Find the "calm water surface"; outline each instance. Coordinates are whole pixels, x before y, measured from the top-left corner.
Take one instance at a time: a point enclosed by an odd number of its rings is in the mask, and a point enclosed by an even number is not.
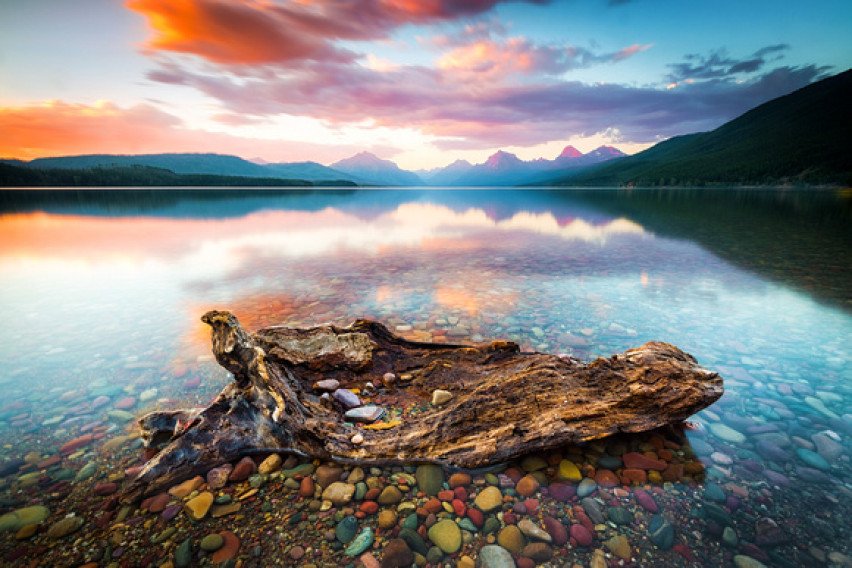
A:
[[[33,504],[48,504],[54,522],[71,507],[65,497],[79,494],[79,485],[107,479],[102,445],[118,438],[106,451],[135,451],[139,443],[125,436],[134,416],[145,410],[206,404],[229,379],[209,354],[209,335],[198,317],[213,307],[232,310],[249,329],[277,323],[299,326],[372,317],[408,337],[428,341],[478,341],[509,337],[528,349],[570,354],[588,360],[657,339],[674,343],[724,376],[726,393],[720,401],[694,417],[688,444],[705,468],[697,483],[661,483],[651,486],[676,532],[677,552],[652,545],[643,524],[603,526],[595,547],[620,532],[635,546],[634,563],[642,565],[721,565],[743,554],[769,565],[844,565],[850,554],[852,387],[852,195],[843,192],[515,190],[305,191],[204,194],[178,191],[10,192],[0,196],[0,419],[0,513]],[[8,561],[19,561],[73,541],[86,549],[85,528],[62,544],[42,536],[17,541],[8,529],[0,543]],[[91,432],[98,440],[73,452],[56,453],[63,444]],[[591,549],[578,548],[552,562],[589,564]],[[100,468],[91,480],[78,473],[92,461]],[[628,563],[604,548],[612,563]]]

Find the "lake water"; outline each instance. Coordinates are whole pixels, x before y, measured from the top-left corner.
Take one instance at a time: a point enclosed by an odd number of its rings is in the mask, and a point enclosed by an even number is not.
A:
[[[292,505],[288,485],[272,485],[248,499],[241,514],[193,524],[107,505],[110,479],[120,484],[123,468],[139,463],[139,441],[129,433],[133,417],[147,410],[205,405],[230,379],[210,356],[208,331],[198,318],[210,308],[230,309],[249,330],[273,324],[300,326],[374,317],[408,338],[427,341],[481,341],[509,337],[527,349],[570,354],[588,361],[657,339],[674,343],[725,378],[725,396],[694,418],[683,439],[671,432],[665,447],[649,436],[565,451],[588,478],[605,466],[619,474],[624,449],[653,452],[688,466],[663,479],[654,470],[639,486],[654,498],[665,526],[632,495],[636,488],[600,488],[592,496],[607,519],[592,523],[592,545],[550,543],[551,565],[733,565],[747,566],[850,565],[852,388],[852,193],[829,191],[687,190],[417,190],[335,191],[45,191],[0,193],[0,440],[0,514],[37,504],[50,511],[32,535],[16,534],[23,524],[0,519],[0,552],[9,564],[159,566],[184,542],[225,526],[243,541],[238,558],[247,565],[337,566],[353,562],[328,532],[346,511],[321,511],[304,499]],[[521,516],[552,516],[568,528],[594,516],[587,501],[553,504],[545,491],[540,507],[519,503],[501,516],[502,526]],[[463,552],[429,559],[454,565],[462,553],[471,557],[493,537],[464,527]],[[84,520],[71,534],[56,538],[46,530],[71,513]],[[372,554],[381,560],[386,540],[378,539]],[[196,562],[211,562],[192,542]],[[359,524],[376,527],[375,515]],[[62,445],[86,435],[74,448]],[[613,508],[633,515],[626,522]]]

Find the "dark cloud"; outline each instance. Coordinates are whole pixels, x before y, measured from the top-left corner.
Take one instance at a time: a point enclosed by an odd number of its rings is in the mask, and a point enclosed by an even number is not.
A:
[[[789,44],[776,44],[763,47],[746,58],[737,59],[730,57],[724,49],[712,52],[708,55],[692,54],[685,55],[683,62],[668,65],[673,71],[667,76],[670,81],[676,83],[689,80],[699,80],[731,78],[737,75],[748,73],[755,73],[764,67],[768,61],[766,56],[777,54],[773,61],[783,57],[782,53],[790,48]]]

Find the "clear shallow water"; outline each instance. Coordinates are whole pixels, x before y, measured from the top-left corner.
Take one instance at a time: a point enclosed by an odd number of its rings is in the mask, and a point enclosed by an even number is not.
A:
[[[705,565],[729,562],[734,554],[747,553],[768,565],[832,563],[829,553],[849,554],[850,452],[852,381],[852,232],[850,195],[830,192],[700,191],[362,191],[214,192],[205,196],[186,191],[7,193],[0,203],[0,309],[5,318],[0,335],[0,463],[14,464],[0,482],[0,512],[65,496],[81,483],[68,480],[99,455],[98,446],[125,433],[132,413],[206,403],[229,378],[209,357],[208,335],[198,317],[210,308],[233,310],[248,329],[273,324],[306,325],[371,316],[410,338],[431,341],[476,341],[509,337],[526,348],[571,354],[584,359],[608,355],[653,339],[673,342],[725,377],[726,396],[696,417],[686,436],[705,468],[702,484],[659,486],[660,498],[671,502],[680,541]],[[63,443],[88,432],[102,439],[67,458],[52,460]],[[689,563],[684,556],[648,548],[639,564]],[[702,516],[687,518],[705,502],[721,504],[734,521]],[[726,523],[734,527],[740,543],[725,547],[720,534]],[[12,553],[24,546],[10,533],[0,543]],[[767,538],[765,518],[770,518],[784,538]],[[648,537],[629,531],[631,541],[643,551]],[[587,550],[559,562],[589,561]],[[132,450],[132,438],[114,447]]]

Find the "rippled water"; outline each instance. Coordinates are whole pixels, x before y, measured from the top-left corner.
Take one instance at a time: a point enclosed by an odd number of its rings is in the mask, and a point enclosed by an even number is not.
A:
[[[681,518],[678,536],[702,564],[713,565],[738,553],[760,558],[766,565],[843,564],[849,554],[852,400],[852,200],[848,192],[750,191],[480,190],[199,192],[175,191],[11,192],[0,195],[0,361],[0,512],[65,498],[76,485],[74,479],[103,443],[119,438],[110,450],[137,442],[123,437],[131,418],[144,410],[205,404],[229,378],[209,356],[209,335],[198,317],[210,308],[230,309],[251,329],[272,324],[304,325],[377,318],[407,337],[429,341],[477,341],[510,337],[529,349],[572,354],[583,359],[611,354],[653,339],[672,342],[724,376],[726,393],[716,404],[695,416],[687,438],[705,468],[702,484],[687,492],[669,483],[659,489],[701,522]],[[0,536],[7,560],[44,552],[50,543],[27,544],[9,532]],[[63,444],[88,432],[97,440],[74,454],[56,452]],[[728,524],[737,530],[739,543],[726,545],[721,533]],[[659,565],[690,562],[683,556],[660,556]],[[652,563],[654,552],[637,563]]]

